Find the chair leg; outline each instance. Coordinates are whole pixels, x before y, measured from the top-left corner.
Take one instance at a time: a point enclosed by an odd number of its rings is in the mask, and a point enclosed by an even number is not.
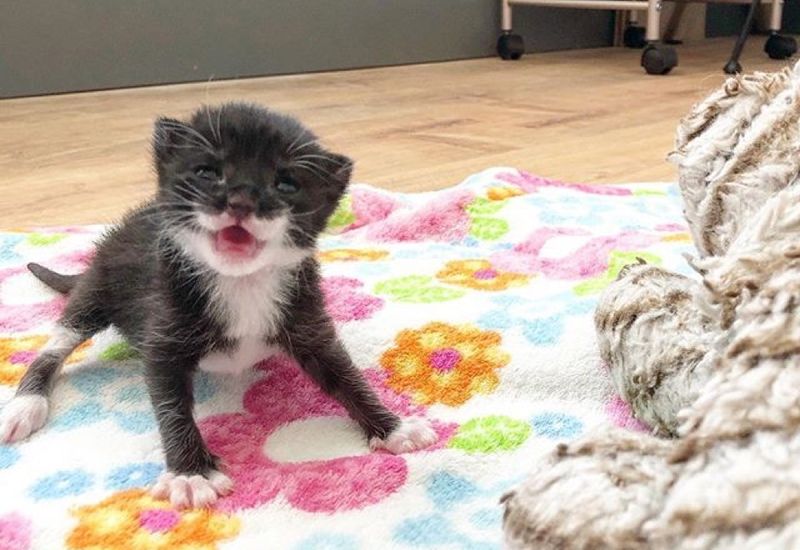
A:
[[[648,0],[646,31],[646,38],[648,42],[658,42],[660,39],[660,17],[662,5],[661,0]]]
[[[518,60],[524,54],[524,42],[521,36],[513,33],[512,28],[512,9],[509,0],[501,0],[501,10],[502,14],[501,27],[501,33],[498,39],[496,48],[499,56],[505,60]]]
[[[770,21],[768,30],[775,33],[780,32],[782,25],[782,16],[783,0],[773,0],[770,9]]]
[[[676,35],[685,11],[687,7],[687,3],[682,2],[674,4],[674,9],[669,19],[665,30],[663,39],[665,43],[674,44],[681,44],[680,40],[676,39]]]
[[[727,74],[736,74],[741,72],[742,68],[739,62],[740,55],[745,45],[753,25],[755,16],[758,10],[760,4],[760,0],[752,0],[745,22],[735,44],[730,58],[723,68],[723,71]]]
[[[641,61],[641,65],[649,75],[664,75],[670,72],[678,63],[677,51],[672,47],[664,44],[660,42],[660,19],[662,4],[662,0],[648,0],[646,36],[647,44],[642,54]]]
[[[783,0],[773,0],[771,7],[769,29],[770,35],[765,44],[764,50],[770,58],[780,60],[787,59],[796,53],[797,49],[797,41],[792,37],[779,34],[782,24],[782,16]]]

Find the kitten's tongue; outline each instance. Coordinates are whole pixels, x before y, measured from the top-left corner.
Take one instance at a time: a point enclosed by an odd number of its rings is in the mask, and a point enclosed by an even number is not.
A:
[[[225,228],[217,232],[215,238],[215,246],[218,252],[228,255],[243,257],[252,257],[256,254],[258,246],[255,238],[252,234],[242,227],[237,225],[233,225]]]

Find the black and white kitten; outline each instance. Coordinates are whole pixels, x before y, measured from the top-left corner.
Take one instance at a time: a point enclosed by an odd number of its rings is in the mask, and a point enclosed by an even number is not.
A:
[[[159,186],[155,199],[130,213],[101,240],[89,270],[77,276],[60,275],[35,264],[28,266],[46,284],[70,297],[53,335],[26,372],[14,398],[4,408],[0,423],[0,441],[11,442],[24,439],[45,424],[52,385],[66,357],[83,341],[112,324],[145,359],[147,385],[158,423],[168,468],[152,491],[178,507],[207,506],[233,488],[203,441],[193,418],[192,376],[196,368],[218,372],[238,372],[279,349],[291,355],[320,387],[338,400],[365,432],[372,448],[402,453],[430,446],[437,436],[424,419],[400,419],[381,403],[343,347],[324,308],[314,244],[349,182],[352,163],[347,158],[322,149],[315,136],[295,119],[252,105],[234,103],[197,111],[188,123],[162,117],[156,122],[153,146]]]

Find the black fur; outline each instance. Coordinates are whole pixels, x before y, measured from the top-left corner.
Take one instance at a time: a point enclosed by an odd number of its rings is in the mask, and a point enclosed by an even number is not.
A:
[[[69,301],[60,324],[85,338],[113,324],[142,355],[146,364],[147,384],[157,418],[169,470],[177,474],[209,474],[217,465],[202,439],[193,418],[192,376],[200,359],[211,351],[229,350],[238,343],[226,335],[225,319],[213,313],[210,302],[217,275],[185,251],[176,238],[180,230],[199,231],[195,212],[219,213],[226,209],[266,219],[288,214],[290,244],[298,249],[311,249],[348,184],[351,162],[344,157],[327,152],[318,145],[313,134],[294,119],[252,105],[230,104],[217,108],[201,108],[188,123],[162,118],[155,124],[154,155],[159,184],[156,199],[133,211],[101,240],[90,268],[78,277],[66,277],[32,264],[32,273],[60,292],[69,291]],[[338,340],[333,324],[323,307],[318,265],[312,254],[291,269],[280,331],[263,335],[265,343],[281,345],[323,389],[340,401],[369,436],[385,437],[399,425],[399,419],[382,405]],[[47,395],[64,354],[44,354],[30,365],[18,392]]]

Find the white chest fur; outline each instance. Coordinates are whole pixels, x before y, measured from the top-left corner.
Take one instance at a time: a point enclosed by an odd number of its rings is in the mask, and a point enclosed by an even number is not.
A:
[[[218,277],[211,298],[211,305],[218,320],[225,328],[226,337],[236,340],[256,337],[263,339],[268,336],[276,335],[283,320],[284,307],[287,298],[286,292],[292,283],[289,278],[295,275],[293,271],[280,268],[266,269],[250,275],[241,277]]]
[[[256,363],[269,357],[279,351],[276,347],[267,346],[262,338],[254,337],[248,337],[240,340],[235,348],[228,352],[215,351],[202,358],[199,362],[198,367],[207,372],[237,374],[249,369]]]

